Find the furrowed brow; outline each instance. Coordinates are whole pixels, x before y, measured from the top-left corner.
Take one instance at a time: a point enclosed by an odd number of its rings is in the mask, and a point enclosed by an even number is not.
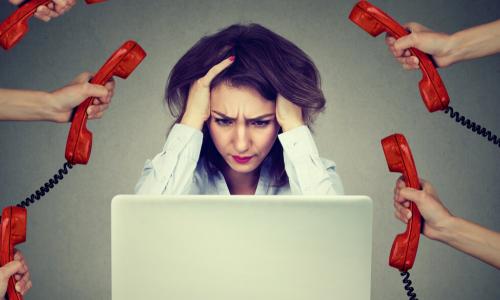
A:
[[[275,116],[275,113],[269,113],[263,115],[251,118],[245,118],[246,121],[254,121],[262,119],[268,117]],[[236,120],[236,118],[230,117],[220,112],[213,110],[212,111],[212,112],[226,119],[232,120]]]
[[[228,119],[233,121],[237,119],[235,118],[233,118],[226,115],[220,112],[213,110],[212,111],[212,112],[218,115],[223,118]]]
[[[268,117],[276,115],[273,113],[268,113],[270,114],[266,114],[252,118],[247,118],[246,121],[254,121],[262,119]]]

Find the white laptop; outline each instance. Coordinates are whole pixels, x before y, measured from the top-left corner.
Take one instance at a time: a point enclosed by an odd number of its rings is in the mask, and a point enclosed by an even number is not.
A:
[[[119,195],[112,200],[112,246],[112,300],[158,299],[181,300],[294,300],[370,299],[372,240],[372,199],[364,196],[165,196]]]

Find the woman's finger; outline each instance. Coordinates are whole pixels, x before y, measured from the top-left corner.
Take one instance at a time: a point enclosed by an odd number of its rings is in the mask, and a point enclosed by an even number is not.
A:
[[[98,112],[92,115],[94,116],[90,117],[88,118],[94,120],[97,119],[101,119],[104,113],[105,112]]]
[[[394,214],[395,218],[399,220],[404,223],[407,223],[406,217],[405,219],[402,215],[401,217],[401,215],[398,211],[394,211]]]
[[[419,62],[418,58],[415,56],[411,56],[409,57],[401,57],[396,59],[400,62],[400,63],[404,65],[405,64],[409,66],[418,66],[418,62]]]
[[[200,83],[201,83],[206,87],[210,86],[211,81],[220,73],[234,62],[235,58],[234,56],[230,56],[219,63],[213,66],[207,73],[204,77],[200,78]]]

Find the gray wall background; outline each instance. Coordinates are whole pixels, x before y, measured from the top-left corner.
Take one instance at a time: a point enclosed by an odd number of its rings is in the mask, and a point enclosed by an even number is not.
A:
[[[445,203],[453,213],[495,230],[500,231],[499,172],[498,148],[458,126],[442,113],[427,113],[417,89],[420,72],[404,72],[386,49],[382,36],[374,40],[346,18],[356,1],[150,1],[117,0],[93,6],[79,4],[64,16],[47,23],[31,21],[29,34],[10,52],[0,51],[0,86],[9,88],[51,90],[61,87],[82,71],[96,71],[112,52],[127,39],[136,39],[146,50],[149,56],[126,81],[118,79],[113,104],[103,119],[89,124],[95,139],[89,165],[76,167],[60,186],[29,210],[27,242],[19,247],[28,258],[34,286],[25,299],[109,299],[111,294],[110,229],[110,201],[115,194],[131,193],[145,161],[161,150],[167,129],[172,120],[162,103],[165,81],[172,66],[200,37],[237,22],[257,22],[290,39],[311,56],[321,72],[324,91],[328,100],[328,108],[316,123],[316,140],[322,156],[336,161],[348,194],[366,194],[374,199],[374,225],[372,279],[372,299],[404,299],[399,273],[386,264],[394,235],[405,228],[393,217],[392,192],[397,175],[388,172],[379,139],[399,131],[408,138],[421,176],[433,182]],[[37,122],[0,122],[0,199],[2,207],[18,203],[48,179],[64,163],[64,151],[69,125]],[[420,299],[500,299],[500,271],[437,242],[422,238],[412,277]],[[440,71],[455,108],[500,134],[500,120],[497,115],[500,107],[500,55],[451,66]],[[467,1],[446,0],[398,1],[376,0],[375,4],[394,16],[399,22],[417,21],[437,30],[450,33],[499,18],[500,2],[495,0]],[[0,20],[4,19],[14,9],[3,0],[0,5]]]

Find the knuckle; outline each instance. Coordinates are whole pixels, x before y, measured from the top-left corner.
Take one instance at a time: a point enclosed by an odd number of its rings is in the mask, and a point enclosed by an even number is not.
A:
[[[85,71],[81,73],[81,76],[86,77],[91,77],[92,75],[93,74],[87,71]]]
[[[407,22],[407,27],[411,29],[416,27],[417,25],[417,23],[415,22],[409,22],[408,24]]]
[[[210,83],[210,80],[208,78],[205,77],[201,78],[198,82],[198,87],[205,88],[209,87]],[[208,73],[207,75],[209,75]]]
[[[202,77],[198,79],[193,82],[192,87],[198,87],[203,85],[203,81],[205,77]]]
[[[87,82],[83,83],[82,82],[81,88],[83,93],[88,94],[90,92],[91,88],[91,84]]]
[[[420,34],[416,33],[418,32],[413,32],[413,33],[409,35],[410,41],[411,41],[416,44],[418,41],[420,37]]]

